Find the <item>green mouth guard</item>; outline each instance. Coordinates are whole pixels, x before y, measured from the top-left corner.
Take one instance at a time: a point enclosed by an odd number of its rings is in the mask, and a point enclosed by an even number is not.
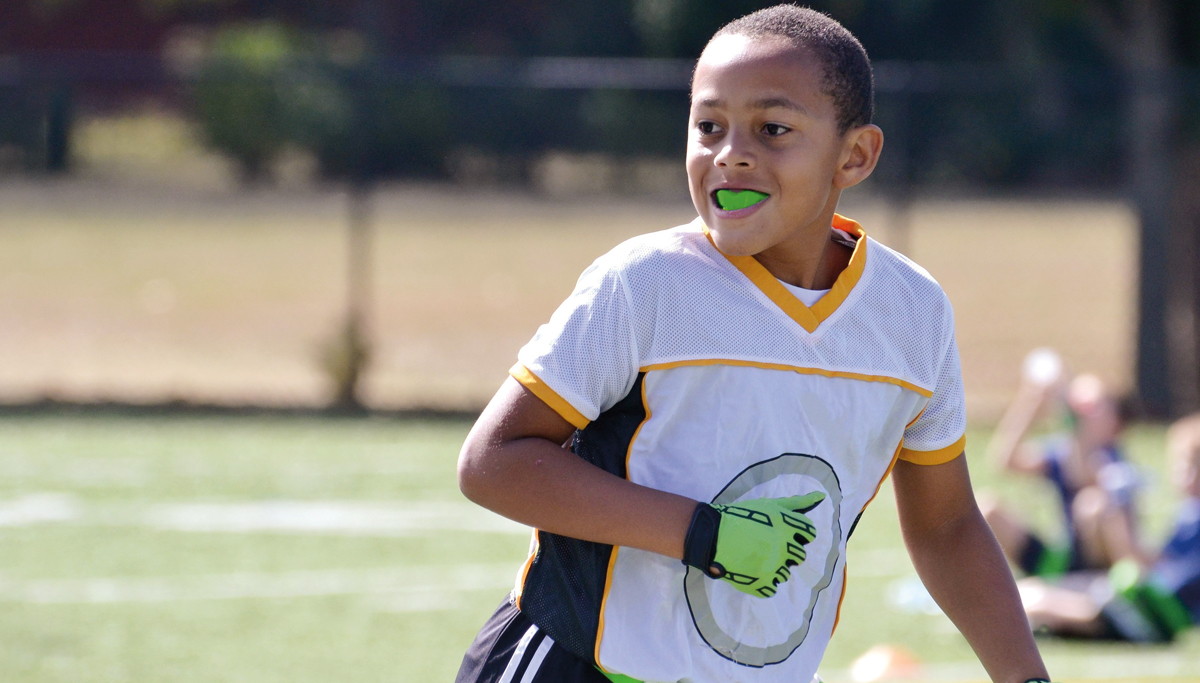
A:
[[[769,195],[759,192],[751,190],[736,191],[723,189],[716,192],[716,198],[719,205],[723,210],[730,211],[747,208],[756,204],[766,199]]]

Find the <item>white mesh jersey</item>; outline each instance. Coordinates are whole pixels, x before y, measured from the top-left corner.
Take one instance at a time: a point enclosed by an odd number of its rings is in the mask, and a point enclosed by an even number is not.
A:
[[[846,539],[898,458],[931,466],[954,459],[964,451],[964,400],[951,305],[936,282],[918,265],[866,236],[858,223],[836,216],[834,237],[854,246],[851,261],[829,292],[810,308],[801,303],[753,257],[726,257],[715,247],[701,222],[631,239],[595,261],[581,276],[573,293],[520,352],[511,375],[577,427],[574,451],[600,466],[640,484],[705,501],[722,502],[824,491],[827,498],[809,514],[819,530],[806,559],[770,599],[748,596],[664,556],[632,548],[604,546],[539,532],[514,592],[518,606],[561,644],[610,672],[656,682],[808,681],[813,677],[837,621],[845,580]]]

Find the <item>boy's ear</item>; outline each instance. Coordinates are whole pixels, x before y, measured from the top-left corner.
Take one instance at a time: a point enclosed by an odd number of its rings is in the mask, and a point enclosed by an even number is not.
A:
[[[849,188],[865,180],[873,171],[878,161],[883,145],[883,131],[873,123],[850,129],[845,135],[843,151],[839,159],[839,165],[834,174],[834,185],[840,189]]]

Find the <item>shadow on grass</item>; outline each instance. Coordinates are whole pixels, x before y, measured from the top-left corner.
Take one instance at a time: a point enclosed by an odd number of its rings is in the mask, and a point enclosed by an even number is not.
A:
[[[455,409],[431,407],[415,407],[392,409],[332,406],[325,407],[202,402],[180,399],[151,402],[139,402],[114,400],[80,401],[65,400],[46,397],[30,401],[0,403],[0,418],[44,415],[75,416],[177,417],[182,416],[262,418],[267,417],[327,418],[374,418],[429,421],[474,421],[483,409]]]

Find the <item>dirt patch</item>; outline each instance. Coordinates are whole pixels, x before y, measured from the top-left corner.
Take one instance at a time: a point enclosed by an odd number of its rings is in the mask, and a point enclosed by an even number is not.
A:
[[[334,333],[343,313],[345,280],[345,196],[336,191],[192,191],[75,181],[64,183],[9,183],[0,187],[0,355],[0,401],[52,396],[63,399],[188,400],[244,403],[320,405],[330,392],[317,362],[319,345]],[[376,353],[366,384],[367,402],[384,409],[411,405],[465,407],[481,405],[501,382],[518,349],[550,314],[590,261],[627,237],[684,223],[695,215],[685,199],[552,199],[529,194],[469,193],[454,187],[393,187],[380,190],[375,201],[374,300],[371,331]],[[1036,345],[1056,345],[1077,369],[1096,371],[1123,388],[1131,385],[1136,259],[1135,220],[1123,205],[1102,202],[930,201],[916,205],[910,233],[897,235],[885,203],[850,199],[843,209],[884,242],[903,242],[909,254],[940,280],[954,302],[969,401],[975,416],[991,419],[1014,389],[1021,356]]]

